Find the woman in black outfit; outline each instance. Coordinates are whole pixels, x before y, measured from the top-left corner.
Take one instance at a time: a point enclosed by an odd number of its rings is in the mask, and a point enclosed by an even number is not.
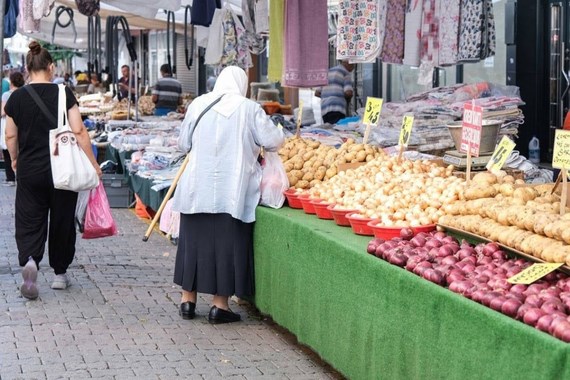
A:
[[[74,258],[76,235],[74,219],[77,196],[76,192],[55,189],[52,178],[49,147],[49,131],[58,127],[44,113],[29,92],[34,90],[57,121],[59,86],[51,83],[54,69],[53,59],[47,50],[33,40],[29,45],[26,61],[27,70],[29,74],[29,84],[13,92],[5,106],[6,118],[6,141],[12,160],[12,167],[17,173],[17,182],[15,212],[16,241],[19,253],[19,264],[24,267],[22,273],[24,281],[20,289],[23,296],[32,300],[38,296],[36,281],[39,264],[43,257],[45,242],[48,241],[49,263],[55,274],[51,288],[56,289],[66,289],[70,284],[66,271]],[[75,97],[66,86],[66,104],[69,124],[77,139],[79,145],[84,151],[100,176],[102,174],[91,149],[90,139],[82,121]]]

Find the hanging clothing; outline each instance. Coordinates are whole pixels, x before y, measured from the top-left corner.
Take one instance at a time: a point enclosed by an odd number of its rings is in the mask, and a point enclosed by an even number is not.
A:
[[[385,30],[387,10],[387,0],[341,0],[339,3],[339,12],[337,30],[337,60],[348,59],[355,62],[368,62],[377,58],[381,52],[385,38]]]
[[[458,62],[474,62],[480,60],[481,56],[483,33],[483,27],[485,20],[483,1],[479,0],[461,0],[461,15],[459,39],[458,58]]]
[[[434,67],[439,65],[439,40],[438,36],[439,28],[439,6],[440,0],[424,0],[423,7],[423,11],[421,29],[421,38],[420,55],[422,64],[423,64],[429,67]]]
[[[400,64],[403,62],[404,54],[404,32],[405,22],[406,6],[407,0],[388,0],[387,5],[387,14],[390,15],[386,20],[384,42],[382,46],[382,51],[380,55],[381,62],[390,63]]]
[[[328,63],[328,19],[327,0],[287,0],[285,4],[285,56],[283,85],[297,87],[312,87],[327,85]]]
[[[18,0],[6,0],[5,5],[6,8],[4,18],[4,32],[3,38],[9,38],[13,37],[16,33],[17,29],[17,19],[19,12],[19,5]]]
[[[248,47],[244,28],[237,16],[228,6],[222,10],[223,46],[222,55],[220,61],[219,68],[220,70],[228,66],[238,66],[245,70],[252,66],[251,58]]]
[[[481,59],[485,59],[491,56],[495,55],[496,42],[495,25],[493,9],[493,4],[492,0],[485,0],[485,11],[484,30],[484,34],[483,46],[481,54]]]
[[[206,49],[204,57],[204,63],[210,65],[219,65],[224,49],[224,29],[222,23],[223,13],[221,9],[215,9],[215,10],[210,26],[207,30],[208,30],[208,36]]]
[[[33,18],[36,20],[40,20],[45,17],[49,16],[49,15],[55,4],[55,0],[34,0],[32,1],[33,5]]]
[[[409,0],[405,18],[405,32],[404,55],[403,64],[414,66],[416,67],[420,65],[420,44],[421,28],[423,4],[423,0]]]
[[[280,82],[282,77],[283,69],[283,50],[284,28],[284,8],[285,0],[272,0],[269,10],[270,13],[269,24],[270,35],[269,44],[268,75],[268,80],[272,82]]]
[[[457,63],[458,46],[459,38],[460,4],[460,0],[440,0],[440,8],[441,10],[439,19],[440,23],[438,39],[439,37],[439,64],[443,66],[448,65],[453,65]]]
[[[79,12],[84,15],[88,17],[90,17],[98,15],[100,8],[100,1],[98,0],[75,0],[76,5]]]
[[[249,48],[253,54],[260,54],[264,49],[264,39],[259,35],[260,31],[258,28],[258,23],[262,26],[263,22],[260,20],[268,19],[268,13],[262,14],[257,11],[258,7],[257,4],[265,3],[265,11],[268,12],[267,4],[267,0],[242,0],[242,17],[245,30],[245,37]]]
[[[191,14],[191,23],[194,25],[198,25],[208,27],[212,22],[215,10],[221,8],[221,4],[220,0],[201,0],[199,1],[195,1],[192,3]]]
[[[34,17],[33,6],[34,0],[20,0],[20,16],[18,19],[18,28],[24,32],[31,33],[40,31],[40,19],[35,19]]]

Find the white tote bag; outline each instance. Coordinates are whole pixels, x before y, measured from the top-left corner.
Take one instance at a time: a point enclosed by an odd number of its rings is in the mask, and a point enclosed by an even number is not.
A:
[[[54,186],[57,189],[76,191],[90,190],[98,186],[99,182],[99,178],[95,169],[84,152],[79,145],[75,136],[68,124],[65,87],[62,83],[59,86],[58,118],[58,128],[50,131],[50,155],[52,174]]]

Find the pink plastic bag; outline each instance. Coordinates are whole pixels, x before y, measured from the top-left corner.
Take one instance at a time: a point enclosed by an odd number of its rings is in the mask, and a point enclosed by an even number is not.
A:
[[[90,191],[89,199],[85,216],[84,231],[82,237],[85,239],[97,238],[116,235],[117,232],[116,225],[112,216],[106,193],[102,181],[100,181],[98,186],[94,189]]]

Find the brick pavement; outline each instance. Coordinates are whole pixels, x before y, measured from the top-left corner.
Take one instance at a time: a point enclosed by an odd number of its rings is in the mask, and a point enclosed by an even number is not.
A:
[[[177,313],[180,291],[172,282],[175,247],[162,236],[155,234],[145,244],[141,238],[148,226],[127,209],[112,209],[119,229],[119,236],[90,240],[78,238],[76,258],[69,270],[72,286],[63,292],[50,289],[53,273],[49,267],[46,253],[41,265],[38,279],[40,297],[31,302],[20,296],[21,269],[18,265],[13,223],[15,187],[0,187],[0,380],[25,379],[222,379],[338,379],[343,378],[310,350],[296,343],[294,336],[259,314],[251,305],[231,304],[232,309],[240,313],[245,321],[228,325],[210,325],[205,318],[209,310],[210,295],[201,295],[197,307],[197,318],[190,321],[182,320]],[[3,170],[0,175],[0,183],[5,179]]]

